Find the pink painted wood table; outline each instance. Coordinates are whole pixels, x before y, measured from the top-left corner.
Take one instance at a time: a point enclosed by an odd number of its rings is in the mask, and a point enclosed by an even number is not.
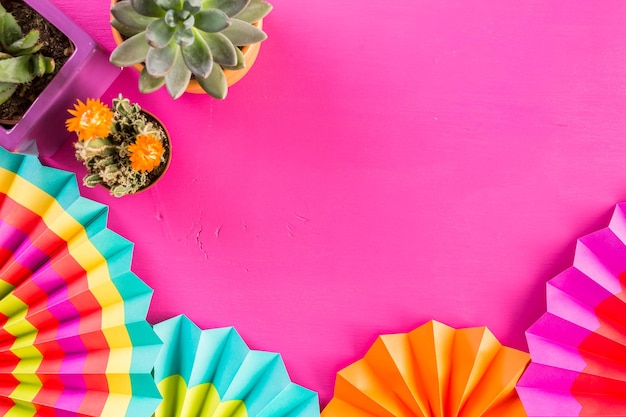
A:
[[[226,101],[187,95],[174,102],[163,91],[145,96],[136,92],[137,73],[126,68],[104,96],[108,100],[120,91],[164,119],[173,137],[173,163],[160,185],[142,194],[114,200],[104,189],[81,189],[84,196],[110,205],[110,228],[136,243],[133,270],[155,290],[149,318],[153,323],[184,312],[203,328],[234,325],[253,349],[281,352],[293,381],[319,392],[323,406],[331,398],[336,371],[361,357],[379,333],[406,332],[432,318],[459,327],[488,325],[503,344],[526,350],[524,331],[545,311],[545,282],[571,263],[576,238],[606,225],[614,205],[626,198],[626,2],[613,0],[507,2],[475,0],[319,1],[273,0],[274,9],[263,25],[269,36],[252,71],[230,90]],[[53,1],[109,51],[114,45],[108,23],[107,0]],[[68,141],[47,164],[84,174]]]

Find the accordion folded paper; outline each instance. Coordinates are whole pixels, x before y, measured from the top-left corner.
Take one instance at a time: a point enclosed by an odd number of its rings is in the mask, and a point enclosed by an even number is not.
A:
[[[620,204],[616,208],[608,227],[579,239],[577,243],[573,265],[547,283],[547,312],[527,330],[526,334],[531,356],[531,364],[520,380],[517,389],[529,416],[626,416],[626,293],[626,204]]]
[[[74,174],[41,166],[35,157],[10,154],[0,148],[0,416],[45,416],[150,416],[161,401],[150,372],[162,343],[145,319],[153,291],[130,271],[132,244],[106,228],[108,207],[80,197]]]
[[[164,399],[154,417],[319,417],[319,404],[317,394],[291,382],[280,355],[275,353],[250,350],[233,327],[201,330],[185,316],[178,316],[155,325],[154,330],[164,342],[164,346],[157,359],[154,370],[154,379]]]
[[[334,396],[322,413],[322,417],[393,417],[452,417],[456,416],[521,417],[526,415],[514,389],[516,383],[530,360],[527,353],[503,346],[486,327],[467,328],[457,330],[436,321],[431,321],[408,333],[383,335],[378,338],[363,358],[338,372],[336,380]]]

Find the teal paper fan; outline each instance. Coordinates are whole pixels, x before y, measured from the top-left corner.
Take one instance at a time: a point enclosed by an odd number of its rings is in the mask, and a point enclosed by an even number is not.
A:
[[[155,325],[154,330],[164,343],[154,368],[154,379],[164,399],[154,417],[320,417],[318,394],[291,382],[280,354],[250,350],[233,327],[201,330],[185,316],[178,316]]]

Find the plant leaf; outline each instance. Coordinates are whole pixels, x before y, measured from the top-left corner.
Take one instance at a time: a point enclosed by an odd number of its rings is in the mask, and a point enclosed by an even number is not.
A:
[[[5,49],[9,45],[20,39],[22,37],[22,33],[21,28],[13,16],[9,13],[5,12],[0,19],[2,20],[1,25],[2,25],[1,30],[2,36],[0,40],[2,44]]]
[[[238,19],[231,19],[231,26],[223,31],[222,32],[234,45],[243,46],[253,44],[264,40],[268,37],[262,30],[245,21]]]
[[[228,66],[222,65],[223,69],[236,70],[242,69],[245,68],[245,58],[243,54],[239,48],[235,48],[235,49],[237,60],[236,64],[233,66]]]
[[[247,8],[240,13],[235,16],[239,19],[251,23],[257,22],[269,14],[273,7],[272,5],[262,0],[251,0]]]
[[[164,20],[158,19],[149,24],[146,30],[146,39],[149,45],[155,48],[163,48],[168,45],[174,36],[175,29],[167,25]]]
[[[203,0],[203,8],[215,8],[220,10],[227,14],[229,17],[233,17],[239,13],[247,7],[250,1],[251,0]]]
[[[163,48],[149,48],[145,61],[147,72],[153,77],[163,77],[171,70],[174,64],[179,48],[174,42],[172,42]]]
[[[174,10],[179,11],[183,9],[183,0],[154,0],[157,4],[159,6],[163,9],[166,10]]]
[[[191,45],[181,47],[182,56],[186,65],[197,78],[205,78],[210,74],[213,64],[212,56],[208,46],[200,34],[198,30],[193,30],[194,40]]]
[[[33,70],[33,63],[31,60],[32,56],[27,55],[0,60],[0,82],[19,83],[27,83],[33,80],[36,74]]]
[[[146,56],[150,47],[145,39],[145,32],[141,32],[129,38],[115,48],[111,54],[109,59],[112,64],[122,67],[133,65],[138,63],[145,62]]]
[[[0,104],[2,104],[6,102],[12,95],[16,90],[18,84],[5,82],[0,82]]]
[[[227,37],[220,33],[210,33],[200,32],[203,38],[211,52],[213,59],[213,61],[223,66],[233,66],[237,64],[237,55],[236,51],[240,50],[234,46]]]
[[[110,10],[114,18],[124,25],[130,27],[144,29],[152,22],[157,19],[154,17],[145,16],[140,14],[134,9],[129,1],[119,1]]]
[[[141,32],[145,30],[145,28],[133,27],[123,24],[113,17],[110,22],[111,26],[120,32],[124,37],[128,38],[133,36],[136,34]]]
[[[139,80],[139,91],[142,93],[150,93],[155,91],[162,87],[165,83],[165,77],[152,77],[146,70],[145,66],[140,75]]]
[[[201,0],[184,0],[183,9],[189,11],[193,14],[194,14],[201,10]]]
[[[197,80],[202,89],[206,92],[211,96],[217,99],[221,100],[225,98],[227,94],[228,88],[227,82],[223,71],[219,65],[214,65],[212,70],[208,77],[204,79],[199,79]]]
[[[19,39],[11,44],[6,48],[9,53],[16,54],[20,54],[29,53],[37,44],[39,40],[39,30],[31,30],[27,35]]]
[[[165,12],[154,0],[130,0],[133,8],[140,14],[151,17],[155,17],[160,18],[164,16]]]
[[[175,32],[174,39],[175,43],[181,46],[186,46],[191,45],[194,41],[194,35],[192,29],[186,29],[181,27],[177,27]]]
[[[173,99],[179,98],[185,91],[191,78],[191,72],[184,63],[180,49],[177,49],[176,59],[173,66],[165,77],[165,83],[167,91]]]
[[[196,28],[208,33],[213,33],[220,32],[229,27],[231,24],[230,18],[221,10],[213,8],[209,8],[201,11],[195,15],[195,21],[194,25]]]

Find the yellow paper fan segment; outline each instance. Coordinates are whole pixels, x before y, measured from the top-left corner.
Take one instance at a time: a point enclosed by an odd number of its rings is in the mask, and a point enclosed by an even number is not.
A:
[[[337,373],[334,396],[322,413],[322,417],[488,417],[524,417],[526,414],[515,391],[515,385],[531,359],[527,353],[503,346],[486,327],[455,329],[436,321],[431,321],[408,333],[379,336],[364,357]]]
[[[161,400],[150,373],[162,343],[145,319],[153,290],[131,272],[132,243],[106,228],[108,207],[80,197],[74,174],[41,166],[35,157],[12,154],[0,150],[0,415],[10,417],[56,416],[95,417],[150,416]]]

